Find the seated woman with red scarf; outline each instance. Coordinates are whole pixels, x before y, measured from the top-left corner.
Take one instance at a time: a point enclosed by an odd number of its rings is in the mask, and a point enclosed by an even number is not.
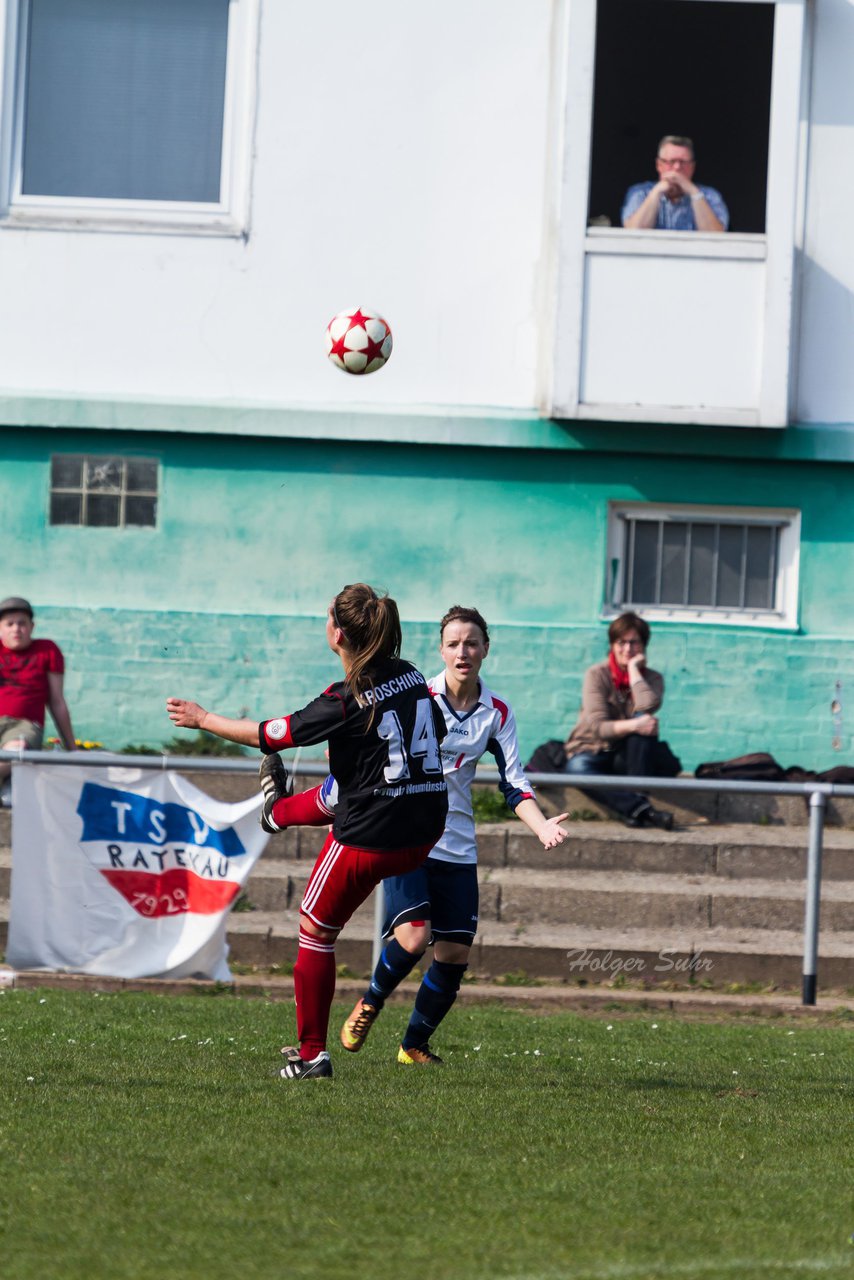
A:
[[[645,665],[650,628],[644,619],[629,611],[613,621],[608,629],[609,657],[589,668],[584,677],[580,717],[565,745],[567,759],[564,769],[569,775],[613,774],[638,777],[674,776],[680,766],[666,745],[659,742],[657,713],[663,701],[664,683],[663,676]],[[629,827],[654,827],[670,830],[674,822],[671,813],[653,808],[647,797],[637,792],[587,789],[584,793],[607,807]]]

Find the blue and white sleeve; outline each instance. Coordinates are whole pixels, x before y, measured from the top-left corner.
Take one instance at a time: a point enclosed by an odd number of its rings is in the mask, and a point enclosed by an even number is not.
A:
[[[499,724],[488,744],[490,752],[494,755],[500,772],[499,788],[510,808],[515,810],[523,800],[533,798],[533,792],[522,767],[519,752],[515,717],[511,707],[495,699],[499,720]]]

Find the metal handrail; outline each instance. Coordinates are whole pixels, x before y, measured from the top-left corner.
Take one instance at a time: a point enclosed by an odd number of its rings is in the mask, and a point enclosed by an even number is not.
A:
[[[72,752],[56,750],[37,750],[17,749],[13,751],[0,750],[0,760],[8,759],[15,763],[45,764],[78,767],[90,766],[202,772],[242,772],[258,774],[259,757],[176,755],[165,753],[138,755],[113,753],[99,750],[83,750]],[[291,775],[324,776],[329,772],[328,762],[322,761],[302,761],[296,758],[288,764]]]
[[[625,790],[667,792],[700,792],[801,796],[808,798],[809,816],[802,981],[802,1004],[816,1004],[819,926],[824,822],[828,797],[854,798],[854,785],[812,781],[798,783],[684,778],[651,778],[647,777],[530,772],[526,775],[531,785],[591,790]],[[258,767],[257,758],[162,755],[125,755],[96,750],[74,752],[14,750],[0,750],[0,758],[17,763],[172,770],[184,772],[228,772],[255,773]],[[298,750],[288,766],[291,777],[324,777],[329,771],[327,761],[301,760]],[[479,767],[474,778],[475,784],[494,785],[501,777],[497,768]],[[379,933],[382,918],[381,895],[377,894],[375,900],[375,935]],[[374,963],[379,950],[375,936]]]

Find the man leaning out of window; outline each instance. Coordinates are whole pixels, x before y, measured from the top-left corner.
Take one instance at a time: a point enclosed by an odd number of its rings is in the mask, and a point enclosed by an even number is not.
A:
[[[625,196],[621,215],[623,227],[630,229],[656,229],[713,232],[725,232],[729,225],[729,212],[721,194],[713,187],[694,184],[695,154],[692,139],[683,136],[667,135],[659,143],[656,161],[657,182],[648,181],[631,186]]]

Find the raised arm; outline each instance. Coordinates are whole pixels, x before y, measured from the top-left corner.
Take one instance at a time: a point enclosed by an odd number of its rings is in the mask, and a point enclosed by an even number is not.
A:
[[[656,229],[660,199],[668,192],[669,184],[659,180],[641,200],[641,191],[633,189],[629,192],[624,206],[622,219],[624,228],[629,229]]]
[[[646,667],[646,654],[642,652],[629,659],[628,670],[633,701],[637,712],[650,713],[659,710],[663,701],[664,691],[664,679],[659,673],[651,671]]]
[[[259,743],[258,721],[246,719],[232,719],[204,709],[197,703],[178,698],[170,697],[165,704],[168,716],[177,727],[202,730],[229,741],[244,745],[258,747]]]
[[[675,198],[687,196],[691,202],[695,225],[698,231],[722,233],[727,230],[725,220],[727,216],[725,208],[722,203],[718,211],[715,210],[703,190],[695,184],[687,174],[676,170],[667,173],[667,181]]]

